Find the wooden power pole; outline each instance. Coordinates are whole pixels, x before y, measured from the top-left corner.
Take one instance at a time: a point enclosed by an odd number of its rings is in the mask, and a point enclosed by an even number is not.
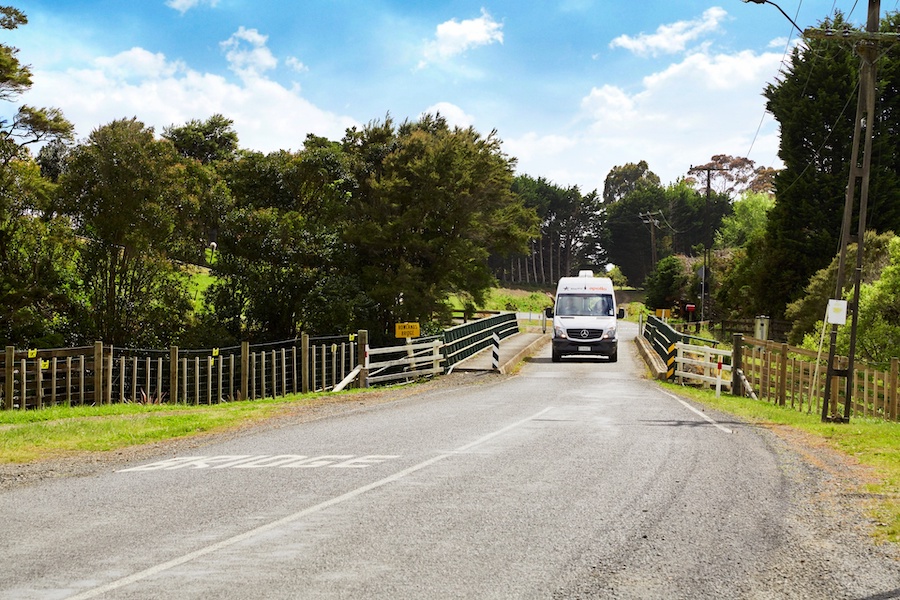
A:
[[[849,180],[847,185],[841,232],[841,242],[837,277],[834,298],[840,302],[843,298],[843,290],[846,273],[847,250],[851,240],[850,232],[856,200],[856,192],[859,188],[859,198],[856,263],[853,280],[854,284],[853,299],[847,308],[851,321],[850,344],[846,368],[835,368],[837,324],[831,324],[831,330],[826,382],[822,411],[822,421],[849,421],[854,385],[854,370],[857,327],[867,214],[867,210],[872,154],[872,143],[875,126],[876,66],[878,55],[878,43],[883,41],[896,42],[899,37],[895,34],[879,34],[880,16],[880,0],[869,0],[867,24],[865,32],[808,29],[803,33],[807,38],[830,39],[845,39],[854,43],[857,52],[860,56],[860,80],[850,164]],[[843,416],[831,411],[832,380],[836,377],[845,377],[845,399]]]

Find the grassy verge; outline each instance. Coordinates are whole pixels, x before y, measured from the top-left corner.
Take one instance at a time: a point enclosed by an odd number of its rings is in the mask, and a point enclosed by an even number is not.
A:
[[[97,407],[57,407],[34,411],[0,411],[0,463],[24,463],[73,455],[85,452],[103,452],[127,447],[207,433],[221,432],[272,417],[303,404],[315,402],[323,394],[309,394],[276,399],[228,403],[209,406],[117,404]]]
[[[876,482],[866,484],[858,491],[868,495],[871,500],[868,504],[871,516],[880,524],[876,532],[876,537],[881,540],[900,544],[900,424],[862,418],[853,418],[849,424],[822,423],[818,414],[809,414],[761,401],[756,401],[724,394],[716,399],[714,391],[701,390],[668,384],[663,384],[670,390],[714,409],[740,416],[753,423],[785,425],[800,430],[836,450],[852,457],[861,464],[871,469],[875,476]]]

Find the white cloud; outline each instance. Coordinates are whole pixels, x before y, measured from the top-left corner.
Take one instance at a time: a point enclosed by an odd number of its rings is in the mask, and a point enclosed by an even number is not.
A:
[[[95,59],[90,68],[49,71],[35,70],[33,77],[34,85],[28,95],[29,102],[38,106],[58,106],[62,105],[66,117],[75,124],[77,136],[84,138],[95,129],[117,119],[135,117],[160,133],[166,126],[183,124],[193,119],[205,119],[217,112],[233,120],[242,147],[263,152],[300,148],[309,132],[332,139],[340,139],[348,127],[360,124],[354,119],[321,109],[302,97],[298,88],[287,88],[264,76],[251,57],[240,63],[248,77],[233,82],[221,76],[192,70],[180,62],[168,61],[162,54],[153,54],[139,47],[114,56]],[[245,30],[242,39],[264,40],[263,36]],[[227,53],[235,51],[226,46]]]
[[[285,62],[286,65],[295,71],[300,72],[308,72],[309,68],[301,61],[295,57],[288,57]]]
[[[479,18],[460,21],[453,19],[437,26],[435,38],[426,44],[423,53],[423,60],[418,64],[420,68],[430,63],[443,61],[463,53],[472,48],[497,43],[503,43],[502,24],[495,21],[483,8]]]
[[[578,184],[583,191],[602,190],[604,178],[614,166],[645,160],[666,184],[686,175],[691,164],[702,164],[715,154],[746,155],[752,149],[751,159],[761,166],[779,165],[777,154],[779,139],[776,123],[767,117],[759,136],[754,142],[756,130],[765,112],[765,102],[760,90],[777,74],[782,56],[780,52],[755,53],[748,51],[730,54],[709,52],[704,50],[689,55],[644,78],[635,90],[605,84],[594,87],[581,100],[581,116],[563,133],[547,135],[534,131],[504,138],[506,151],[519,158],[519,172],[543,176],[562,185]]]
[[[189,10],[198,6],[205,4],[215,8],[220,0],[167,0],[166,5],[178,11],[183,14]]]
[[[635,37],[624,35],[617,37],[610,43],[610,47],[614,48],[618,47],[626,49],[640,56],[658,56],[662,54],[672,54],[684,51],[690,43],[696,41],[704,35],[719,30],[719,25],[727,16],[727,12],[719,7],[712,7],[704,12],[700,18],[689,21],[681,21],[671,24],[660,26],[654,34],[641,34]]]
[[[421,115],[428,114],[434,115],[439,113],[444,118],[451,127],[457,126],[464,129],[474,125],[475,119],[472,115],[466,114],[463,109],[451,103],[445,102],[440,102],[425,109]]]
[[[274,69],[277,65],[278,61],[266,46],[268,36],[262,35],[255,29],[248,29],[242,26],[228,40],[221,42],[221,46],[226,52],[226,57],[230,65],[230,69],[244,79],[250,79],[259,77],[268,70]]]
[[[185,68],[181,62],[168,62],[163,54],[159,53],[155,54],[141,48],[134,48],[112,57],[100,57],[93,61],[99,70],[111,77],[126,79],[137,79],[167,77],[171,76]]]

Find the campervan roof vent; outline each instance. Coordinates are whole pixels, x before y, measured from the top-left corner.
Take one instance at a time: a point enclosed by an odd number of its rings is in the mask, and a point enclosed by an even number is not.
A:
[[[584,277],[593,278],[594,276],[593,271],[591,270],[583,270],[579,271],[579,277]]]

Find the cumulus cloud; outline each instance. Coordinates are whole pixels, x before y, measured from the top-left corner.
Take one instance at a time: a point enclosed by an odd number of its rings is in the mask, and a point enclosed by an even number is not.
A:
[[[423,53],[423,58],[419,64],[420,69],[429,63],[442,62],[476,47],[498,43],[503,43],[503,37],[502,24],[497,22],[483,8],[479,18],[460,21],[452,19],[437,26],[435,38],[426,44]]]
[[[448,124],[452,127],[457,126],[464,129],[474,125],[476,119],[471,115],[467,114],[462,108],[451,103],[445,102],[440,102],[430,106],[423,111],[421,115],[428,114],[434,115],[439,114],[445,118]]]
[[[672,54],[682,52],[693,42],[705,35],[719,30],[720,23],[727,17],[727,12],[719,7],[712,7],[704,12],[700,18],[688,21],[681,21],[671,24],[662,25],[652,34],[643,33],[634,37],[627,35],[623,35],[616,38],[609,44],[611,48],[623,48],[641,56],[658,56],[662,54]]]
[[[136,79],[169,77],[186,68],[181,62],[168,62],[162,53],[153,53],[141,48],[133,48],[128,51],[120,53],[112,57],[101,57],[94,60],[96,67],[108,76],[123,79]]]
[[[778,165],[777,152],[779,140],[777,125],[772,119],[766,120],[758,138],[754,141],[753,137],[765,110],[765,102],[760,93],[767,80],[777,73],[782,57],[782,52],[755,52],[719,53],[702,50],[690,54],[645,77],[633,89],[607,84],[594,86],[581,98],[581,114],[569,128],[547,135],[532,131],[504,139],[506,151],[519,158],[519,172],[542,175],[565,186],[577,181],[584,191],[602,190],[603,181],[612,167],[645,159],[665,183],[686,175],[689,165],[703,163],[716,154],[746,155],[753,148],[752,158],[760,166]]]
[[[295,57],[288,57],[285,62],[286,65],[295,71],[300,72],[308,72],[309,69],[302,61]]]
[[[265,37],[252,30],[241,30],[231,39],[250,44],[252,50],[243,54],[228,42],[222,47],[232,65],[237,65],[243,74],[252,76],[231,81],[224,77],[191,69],[180,61],[168,61],[164,55],[137,48],[110,57],[96,58],[88,68],[45,71],[35,69],[29,100],[39,106],[57,106],[60,98],[65,98],[64,112],[67,118],[75,124],[77,136],[85,137],[94,129],[117,119],[135,117],[160,132],[166,126],[183,124],[193,119],[205,119],[217,113],[232,119],[242,147],[263,152],[300,148],[309,133],[339,140],[348,127],[360,125],[355,119],[319,108],[303,97],[298,87],[286,87],[265,76],[264,71],[276,63],[267,52],[252,54],[264,47]]]
[[[277,67],[278,61],[266,45],[268,38],[255,29],[248,29],[242,26],[227,40],[221,43],[221,47],[225,50],[227,59],[231,70],[244,79],[253,79],[262,76],[265,72]]]
[[[204,4],[215,8],[220,0],[167,0],[166,5],[178,11],[183,14],[191,9]]]

